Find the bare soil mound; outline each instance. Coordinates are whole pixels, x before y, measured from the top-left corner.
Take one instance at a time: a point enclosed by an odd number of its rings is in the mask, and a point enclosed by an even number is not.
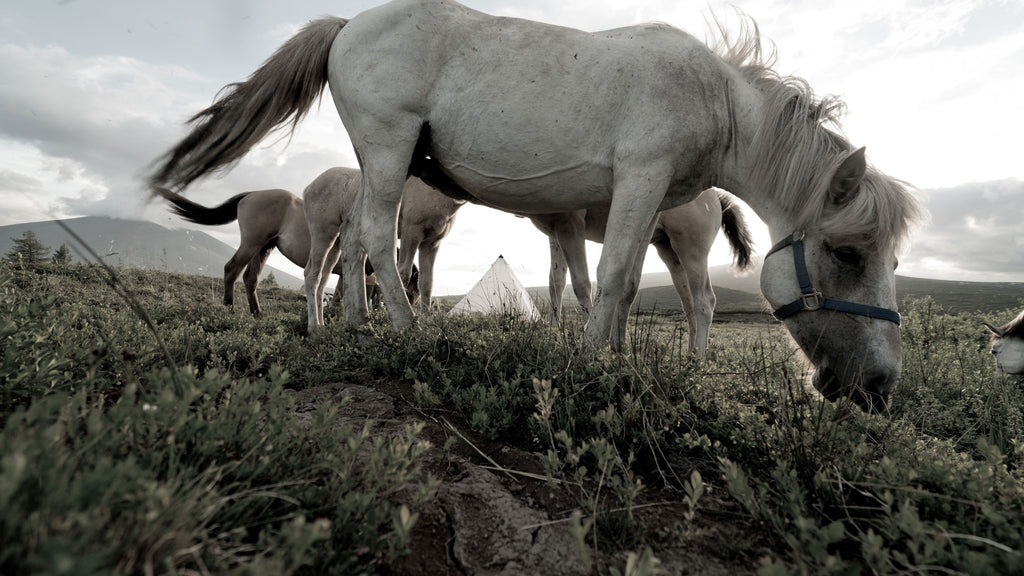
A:
[[[420,516],[412,533],[411,552],[387,567],[389,574],[415,576],[438,575],[581,575],[606,573],[609,566],[623,567],[628,551],[603,550],[598,553],[578,545],[570,534],[568,518],[581,507],[577,488],[546,481],[541,456],[510,446],[476,437],[454,415],[440,411],[424,411],[413,405],[411,386],[394,382],[373,385],[334,383],[293,392],[297,417],[301,420],[321,402],[332,401],[341,406],[339,420],[361,427],[370,419],[375,434],[396,435],[416,421],[424,425],[421,437],[433,444],[422,463],[423,469],[442,481],[435,498],[427,505],[414,508]],[[752,522],[727,495],[721,485],[704,479],[711,490],[700,501],[696,521],[687,535],[679,531],[685,508],[681,493],[649,487],[633,512],[640,530],[638,551],[649,545],[668,574],[736,575],[755,573],[759,558],[750,556],[751,542],[763,540],[764,530]]]

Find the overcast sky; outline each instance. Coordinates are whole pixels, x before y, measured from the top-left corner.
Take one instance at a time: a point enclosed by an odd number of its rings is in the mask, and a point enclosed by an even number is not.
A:
[[[734,1],[622,0],[467,0],[474,9],[594,31],[647,21],[666,22],[707,38],[706,16],[712,11],[734,22],[732,5],[753,17],[778,50],[778,72],[805,77],[819,94],[840,94],[849,105],[843,128],[853,144],[867,146],[869,159],[879,168],[916,186],[932,220],[916,233],[899,271],[903,275],[977,281],[1024,281],[1024,111],[1024,4],[1018,0],[740,0]],[[0,16],[0,225],[90,215],[149,219],[169,227],[186,227],[159,204],[146,205],[141,179],[150,163],[185,134],[184,120],[209,104],[223,85],[244,79],[305,21],[327,14],[350,17],[381,2],[364,0],[179,0],[173,3],[132,0],[12,0]],[[331,166],[357,166],[351,146],[330,100],[306,119],[290,141],[268,140],[225,175],[199,182],[186,192],[196,201],[213,206],[240,191],[281,187],[297,194],[320,173]],[[548,241],[525,220],[474,205],[463,209],[437,260],[435,293],[465,293],[500,253],[527,286],[547,283]],[[237,225],[203,229],[237,247]],[[729,261],[723,237],[711,255],[713,265]],[[270,263],[301,277],[301,270],[277,255]],[[652,249],[644,271],[664,271]],[[591,269],[595,269],[600,246],[589,247]],[[761,229],[759,254],[768,240]]]

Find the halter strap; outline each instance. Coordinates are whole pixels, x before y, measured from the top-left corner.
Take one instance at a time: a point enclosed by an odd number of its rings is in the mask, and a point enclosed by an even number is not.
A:
[[[796,274],[801,293],[801,297],[790,303],[777,308],[773,313],[775,318],[782,320],[802,311],[811,311],[824,309],[889,321],[901,325],[901,317],[898,312],[884,308],[824,297],[820,291],[815,290],[811,281],[806,267],[803,240],[803,232],[791,234],[774,245],[765,256],[765,260],[773,254],[787,247],[792,247]]]

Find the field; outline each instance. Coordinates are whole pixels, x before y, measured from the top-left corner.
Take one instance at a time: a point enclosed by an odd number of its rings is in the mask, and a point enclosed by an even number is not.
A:
[[[805,385],[807,373],[779,323],[731,321],[715,323],[707,361],[699,364],[686,354],[686,328],[677,314],[640,314],[634,319],[626,352],[581,353],[579,318],[558,329],[512,317],[449,317],[437,312],[422,314],[416,327],[395,335],[382,312],[373,312],[371,326],[351,329],[334,319],[317,338],[305,338],[305,304],[299,291],[262,288],[263,318],[222,307],[218,278],[80,265],[22,268],[0,263],[0,427],[0,573],[5,574],[754,574],[1024,574],[1024,383],[995,373],[982,320],[1002,325],[1021,307],[948,315],[930,298],[904,302],[904,372],[889,415],[867,415],[844,403],[826,403]]]

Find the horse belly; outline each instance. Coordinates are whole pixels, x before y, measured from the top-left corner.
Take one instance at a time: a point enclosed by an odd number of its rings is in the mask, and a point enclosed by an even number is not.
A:
[[[611,204],[611,171],[605,168],[584,163],[559,166],[541,165],[531,167],[522,165],[512,166],[499,162],[489,162],[478,159],[468,161],[439,154],[438,160],[451,178],[481,203],[503,210],[526,214],[536,214],[566,212],[590,207]]]
[[[479,201],[498,208],[523,213],[547,213],[568,211],[610,203],[612,183],[612,159],[614,143],[608,135],[615,130],[606,122],[596,121],[592,116],[567,109],[566,102],[520,94],[513,98],[496,96],[493,86],[470,99],[479,103],[475,107],[442,105],[435,108],[429,118],[432,157],[437,160],[448,175]]]

